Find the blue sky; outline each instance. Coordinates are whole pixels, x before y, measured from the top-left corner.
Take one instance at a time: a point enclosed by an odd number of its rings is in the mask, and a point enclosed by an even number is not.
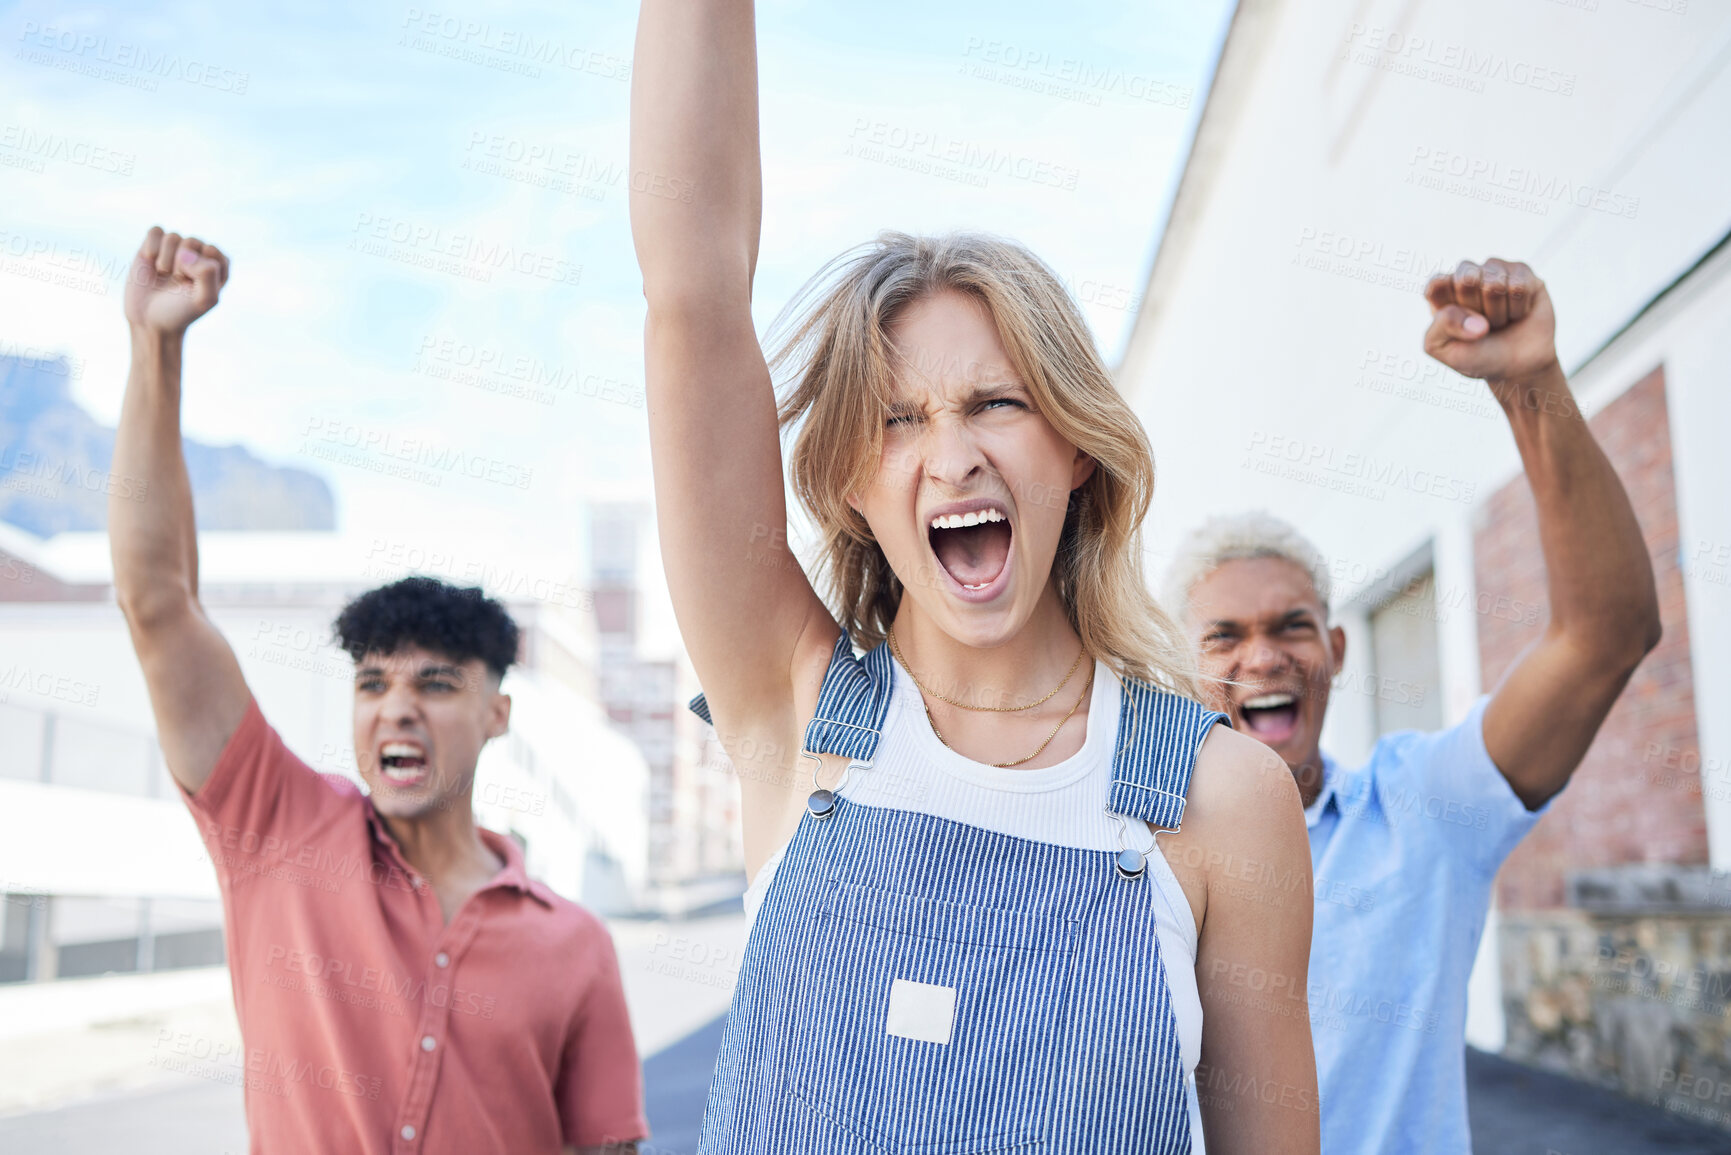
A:
[[[150,223],[197,234],[230,252],[234,271],[220,307],[195,327],[189,345],[183,421],[190,434],[322,473],[337,490],[341,530],[455,537],[488,549],[563,552],[575,547],[582,500],[649,494],[640,348],[642,305],[626,217],[626,125],[635,5],[620,3],[233,7],[190,3],[78,6],[25,3],[0,8],[0,352],[65,352],[80,360],[75,395],[105,421],[117,415],[127,360],[118,273]],[[1230,11],[1226,0],[1048,4],[764,2],[759,13],[766,203],[756,297],[762,325],[826,259],[881,230],[989,229],[1025,241],[1072,284],[1109,360],[1118,356]]]

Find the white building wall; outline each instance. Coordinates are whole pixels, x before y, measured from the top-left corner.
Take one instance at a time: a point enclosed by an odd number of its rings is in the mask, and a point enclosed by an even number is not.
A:
[[[1649,111],[1666,103],[1671,81],[1702,53],[1701,36],[1725,28],[1731,6],[1700,6],[1681,19],[1607,0],[1592,14],[1542,2],[1518,7],[1478,0],[1455,5],[1370,3],[1352,12],[1276,4],[1279,18],[1200,211],[1176,267],[1162,268],[1120,372],[1154,439],[1162,474],[1151,531],[1158,551],[1206,512],[1264,503],[1302,523],[1339,557],[1387,564],[1419,545],[1519,467],[1502,417],[1484,405],[1480,387],[1441,370],[1431,375],[1419,344],[1429,314],[1417,290],[1432,269],[1468,257],[1532,255],[1557,300],[1566,360],[1575,366],[1731,225],[1731,165],[1720,134],[1696,132],[1693,150],[1641,147]],[[1553,61],[1576,76],[1574,96],[1566,98],[1504,84],[1477,95],[1340,61],[1354,25],[1394,27],[1403,7],[1408,28],[1441,42],[1474,45],[1516,60]],[[1509,168],[1525,165],[1589,186],[1607,177],[1619,196],[1638,198],[1635,220],[1553,206],[1545,217],[1404,183],[1419,149],[1484,156]],[[1245,462],[1284,461],[1295,442],[1300,459],[1367,451],[1440,474],[1467,502],[1396,488],[1377,501],[1269,478]],[[1731,78],[1721,57],[1709,81],[1695,87],[1685,124],[1731,123]],[[1402,383],[1412,373],[1428,401],[1372,393],[1370,381]],[[1298,258],[1347,253],[1315,271]],[[1635,168],[1619,176],[1616,165],[1632,154]]]
[[[529,870],[561,893],[578,900],[584,895],[586,854],[593,848],[619,864],[633,896],[643,890],[648,838],[648,767],[632,742],[607,724],[599,707],[554,681],[514,669],[501,689],[512,696],[512,729],[529,746],[531,766],[514,757],[509,741],[491,742],[478,763],[475,793],[477,818],[491,829],[520,832],[527,842]]]
[[[1697,710],[1696,722],[1712,867],[1731,871],[1731,447],[1731,318],[1731,250],[1715,262],[1714,277],[1667,328],[1665,348],[1674,466],[1680,478],[1678,514]]]
[[[164,896],[213,899],[218,895],[209,862],[187,810],[170,792],[158,758],[152,796],[135,796],[40,783],[41,746],[13,741],[0,755],[0,888],[17,891],[113,897]],[[142,679],[119,613],[113,605],[0,603],[0,685],[18,731],[39,726],[43,714],[52,714],[60,743],[77,727],[135,736],[147,749],[153,728]]]
[[[1428,543],[1440,598],[1463,608],[1439,613],[1439,658],[1445,721],[1457,720],[1480,691],[1472,548],[1472,509],[1520,469],[1507,423],[1480,385],[1427,361],[1420,343],[1430,315],[1419,291],[1431,273],[1490,256],[1529,260],[1548,284],[1559,314],[1559,347],[1583,405],[1591,415],[1660,362],[1666,364],[1695,678],[1713,866],[1731,869],[1731,640],[1731,396],[1731,288],[1711,269],[1597,359],[1592,356],[1731,230],[1731,5],[1602,0],[1592,8],[1533,0],[1371,0],[1345,7],[1243,0],[1118,378],[1147,425],[1161,473],[1149,528],[1152,567],[1163,569],[1178,538],[1208,514],[1264,507],[1300,526],[1335,563],[1339,617],[1350,638],[1343,683],[1363,678],[1369,588]],[[1374,733],[1369,701],[1338,694],[1323,738],[1337,757],[1361,756]],[[1474,977],[1468,1038],[1484,1047],[1500,1044],[1496,977],[1485,956]]]
[[[1520,468],[1511,435],[1483,388],[1427,361],[1420,345],[1429,314],[1419,290],[1431,271],[1491,255],[1530,259],[1555,298],[1564,365],[1575,370],[1731,228],[1731,154],[1723,147],[1731,113],[1731,5],[1690,5],[1682,15],[1621,0],[1588,11],[1558,4],[1372,2],[1347,10],[1245,0],[1243,22],[1265,27],[1263,43],[1231,45],[1199,137],[1193,187],[1182,191],[1119,377],[1153,438],[1161,478],[1149,527],[1153,565],[1162,567],[1178,537],[1207,514],[1263,506],[1301,526],[1336,563],[1339,604],[1429,541],[1440,593],[1471,590],[1471,510]],[[1717,295],[1673,334],[1596,364],[1575,383],[1589,414],[1665,359],[1685,538],[1702,556],[1688,587],[1705,761],[1724,766],[1726,712],[1704,708],[1731,683],[1725,591],[1708,563],[1731,537],[1725,391],[1698,382],[1722,381],[1728,328]],[[1438,645],[1447,718],[1458,718],[1479,690],[1474,615],[1445,613]],[[1510,207],[1489,178],[1421,187],[1431,162],[1493,165],[1503,181],[1559,181],[1571,198]],[[1470,51],[1494,62],[1481,92],[1459,86],[1465,72],[1427,64],[1449,84],[1399,72]],[[1367,714],[1349,709],[1330,726],[1330,744],[1344,752],[1364,745]],[[1731,863],[1731,789],[1721,789],[1713,823],[1716,866]],[[1233,73],[1231,55],[1253,48],[1256,66]],[[1404,484],[1375,483],[1384,467],[1404,472]]]

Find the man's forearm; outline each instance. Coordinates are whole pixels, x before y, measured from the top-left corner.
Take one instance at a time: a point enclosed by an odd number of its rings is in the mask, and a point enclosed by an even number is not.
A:
[[[1640,527],[1623,486],[1579,411],[1556,354],[1554,309],[1546,286],[1526,264],[1492,259],[1480,264],[1463,260],[1454,273],[1432,277],[1425,290],[1434,315],[1424,340],[1427,352],[1456,371],[1485,381],[1507,416],[1536,505],[1540,544],[1546,568],[1551,619],[1543,637],[1520,656],[1497,686],[1482,718],[1485,748],[1522,803],[1534,810],[1567,784],[1639,661],[1657,643],[1660,627],[1651,564]]]
[[[197,596],[196,531],[190,485],[183,455],[180,428],[180,388],[183,334],[133,329],[131,365],[114,447],[113,472],[133,484],[115,488],[109,503],[109,529],[117,600],[134,624]]]
[[[1573,644],[1626,673],[1658,640],[1660,624],[1652,567],[1641,529],[1623,485],[1587,425],[1559,368],[1537,380],[1517,384],[1510,382],[1495,390],[1508,418],[1535,501],[1547,580],[1552,631],[1564,634]]]
[[[197,555],[194,510],[180,434],[182,352],[186,328],[216,304],[227,275],[227,257],[213,245],[153,226],[136,253],[126,279],[124,309],[131,334],[132,359],[114,449],[113,470],[130,484],[115,487],[109,506],[109,531],[117,601],[127,620],[157,721],[157,734],[169,772],[183,789],[195,794],[207,780],[250,704],[250,694],[232,649],[197,606]],[[139,496],[134,500],[121,496],[129,489]]]

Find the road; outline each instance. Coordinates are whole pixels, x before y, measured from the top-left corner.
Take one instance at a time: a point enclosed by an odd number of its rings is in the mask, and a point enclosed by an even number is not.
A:
[[[1467,1066],[1469,1102],[1475,1153],[1482,1155],[1731,1155],[1731,1133],[1706,1128],[1610,1091],[1469,1049]]]

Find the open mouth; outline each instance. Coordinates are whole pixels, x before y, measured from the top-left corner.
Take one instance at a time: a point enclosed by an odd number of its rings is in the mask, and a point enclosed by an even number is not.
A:
[[[384,743],[380,751],[380,764],[382,776],[393,785],[406,786],[418,784],[428,776],[429,765],[424,748],[417,743],[397,741]]]
[[[1274,745],[1285,741],[1296,732],[1299,718],[1299,699],[1294,694],[1283,692],[1270,692],[1248,698],[1239,705],[1239,711],[1249,732],[1264,743]]]
[[[928,529],[928,540],[934,555],[945,571],[965,591],[978,594],[988,593],[1007,569],[1013,532],[1008,517],[999,508],[984,508],[966,512],[941,515],[931,519]]]

